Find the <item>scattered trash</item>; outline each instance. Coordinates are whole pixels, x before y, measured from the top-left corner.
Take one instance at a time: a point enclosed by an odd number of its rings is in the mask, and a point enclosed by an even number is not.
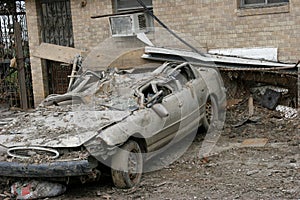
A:
[[[244,125],[250,123],[256,123],[262,119],[259,117],[247,117],[247,118],[231,126],[235,128],[236,128]]]
[[[259,173],[259,170],[251,170],[253,171],[248,171],[246,175],[249,176]]]
[[[154,185],[154,187],[160,187],[166,185],[168,183],[165,181]]]
[[[205,164],[210,162],[209,158],[207,157],[203,157],[201,160],[202,163]]]
[[[267,86],[262,86],[254,87],[250,89],[251,93],[257,93],[259,95],[264,95],[266,93],[267,89],[272,90],[276,92],[281,93],[283,95],[284,95],[288,94],[289,90],[285,88],[278,87],[276,86],[269,85]]]
[[[273,110],[275,109],[278,104],[278,102],[281,96],[281,93],[268,88],[267,88],[265,93],[264,94],[261,99],[261,105],[266,108]]]
[[[250,117],[252,117],[254,114],[254,109],[253,98],[251,94],[248,101],[249,116]]]
[[[237,105],[243,101],[242,99],[229,99],[228,101],[227,99],[227,104],[226,108],[229,109],[230,109]]]
[[[104,194],[102,197],[102,199],[109,200],[113,197],[107,194]]]
[[[10,196],[11,198],[11,194],[5,191],[4,190],[3,194],[0,194],[0,199],[4,199],[3,200],[7,199],[11,199]]]
[[[268,140],[267,138],[251,138],[253,139],[248,139],[244,140],[240,146],[241,147],[263,147],[267,144]]]
[[[33,199],[37,199],[51,197],[58,196],[62,194],[66,191],[66,187],[63,185],[58,183],[46,182],[31,180],[33,181],[23,182],[18,182],[14,183],[11,187],[11,192],[13,196],[20,200]]]
[[[287,106],[279,105],[276,107],[276,111],[281,112],[284,118],[289,119],[296,118],[297,116],[297,110],[293,108]]]

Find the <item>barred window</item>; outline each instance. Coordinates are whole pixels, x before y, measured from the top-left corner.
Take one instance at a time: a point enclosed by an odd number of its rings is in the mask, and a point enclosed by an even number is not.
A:
[[[242,7],[253,6],[257,6],[272,5],[287,3],[290,1],[288,0],[241,0],[241,5]]]

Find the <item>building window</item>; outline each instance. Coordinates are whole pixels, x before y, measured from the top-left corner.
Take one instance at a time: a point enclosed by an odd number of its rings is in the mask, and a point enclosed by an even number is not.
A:
[[[241,0],[241,7],[245,7],[260,6],[267,6],[284,4],[289,2],[289,0]]]
[[[114,10],[117,13],[125,11],[129,11],[141,9],[143,7],[135,0],[113,0]],[[152,0],[143,0],[143,1],[148,8],[151,9],[152,9]]]
[[[42,23],[41,29],[43,42],[49,43],[63,46],[74,47],[73,30],[72,18],[71,9],[71,4],[70,0],[41,0],[40,3],[41,3],[40,8]]]

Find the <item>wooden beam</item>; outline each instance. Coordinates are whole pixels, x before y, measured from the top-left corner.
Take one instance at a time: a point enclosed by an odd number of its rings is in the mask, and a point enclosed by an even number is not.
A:
[[[16,54],[18,73],[18,77],[20,92],[21,108],[25,110],[26,110],[30,107],[28,105],[27,94],[26,82],[25,73],[25,65],[23,51],[21,33],[21,27],[19,23],[17,22],[15,22],[14,28],[15,34],[16,50]]]
[[[41,45],[37,47],[33,50],[32,56],[37,57],[43,59],[55,61],[70,64],[72,64],[74,59],[76,55],[81,55],[85,52],[78,49],[73,48],[69,47],[62,46],[46,43],[41,43]]]

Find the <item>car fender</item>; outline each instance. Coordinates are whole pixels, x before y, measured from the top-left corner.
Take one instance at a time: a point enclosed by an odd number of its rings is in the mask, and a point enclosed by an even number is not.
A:
[[[108,146],[116,146],[124,143],[131,137],[140,137],[146,141],[154,135],[163,128],[164,124],[164,120],[151,108],[145,108],[136,111],[131,115],[125,119],[111,126],[106,129],[101,131],[97,137],[101,138]]]

